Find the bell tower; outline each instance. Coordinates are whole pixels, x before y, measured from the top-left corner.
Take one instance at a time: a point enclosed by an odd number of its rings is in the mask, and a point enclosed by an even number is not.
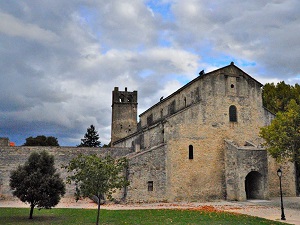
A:
[[[137,131],[137,127],[137,91],[129,92],[127,91],[127,87],[125,87],[125,91],[119,91],[119,87],[115,87],[112,93],[112,113],[111,136],[111,146],[113,146],[114,142],[127,136]]]

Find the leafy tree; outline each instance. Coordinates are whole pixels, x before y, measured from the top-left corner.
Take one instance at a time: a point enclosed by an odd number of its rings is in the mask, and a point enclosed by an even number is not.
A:
[[[79,147],[100,147],[101,142],[97,140],[99,140],[99,135],[97,131],[95,129],[94,125],[91,125],[87,130],[86,134],[85,134],[83,139],[81,139],[81,144],[77,146]]]
[[[61,179],[54,166],[54,157],[50,155],[45,151],[41,152],[42,153],[33,152],[23,166],[19,165],[17,169],[11,172],[10,181],[10,186],[13,191],[13,195],[19,198],[22,202],[26,202],[30,204],[30,214],[29,219],[32,219],[33,212],[35,205],[39,208],[44,208],[49,209],[59,203],[60,199],[65,193],[65,185],[62,179]]]
[[[296,104],[300,104],[300,86],[297,84],[294,86],[287,84],[286,85],[284,81],[282,81],[276,84],[272,83],[268,83],[264,85],[263,90],[263,105],[267,108],[274,113],[281,112],[285,111],[287,108],[289,102],[293,99],[298,103]]]
[[[77,201],[81,197],[89,197],[96,196],[98,200],[98,210],[96,224],[99,225],[100,209],[100,203],[101,197],[105,196],[109,199],[112,200],[112,195],[116,190],[129,185],[129,183],[126,178],[124,171],[127,167],[128,162],[126,158],[114,159],[110,156],[108,156],[101,158],[96,155],[82,155],[82,154],[77,157],[72,159],[67,166],[64,167],[73,175],[67,176],[67,183],[75,182],[76,188],[75,196]]]
[[[269,126],[263,127],[261,128],[260,135],[265,140],[265,144],[269,152],[277,161],[281,161],[287,159],[294,162],[300,162],[300,157],[299,159],[300,153],[300,107],[295,100],[291,100],[287,107],[287,111],[283,112],[278,112],[275,118]]]
[[[26,138],[26,142],[22,145],[27,146],[59,146],[57,138],[51,136],[47,137],[43,135],[40,136],[34,137],[32,137]]]

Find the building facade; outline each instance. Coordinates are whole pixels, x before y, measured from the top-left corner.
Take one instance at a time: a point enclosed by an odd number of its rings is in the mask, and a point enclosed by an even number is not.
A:
[[[135,154],[130,156],[130,162],[129,177],[131,184],[128,190],[128,201],[201,201],[218,199],[239,200],[244,200],[252,198],[266,199],[270,196],[278,194],[278,179],[276,172],[279,166],[283,166],[285,171],[285,193],[292,196],[296,195],[295,172],[293,164],[278,165],[272,158],[268,156],[267,152],[262,146],[263,140],[259,138],[260,127],[268,125],[275,116],[262,106],[262,84],[231,63],[227,66],[199,76],[166,98],[161,100],[140,115],[140,120],[135,131],[111,143],[116,147],[129,147],[135,150]],[[116,121],[111,122],[116,126],[121,126],[123,121]],[[119,131],[112,128],[112,136]]]

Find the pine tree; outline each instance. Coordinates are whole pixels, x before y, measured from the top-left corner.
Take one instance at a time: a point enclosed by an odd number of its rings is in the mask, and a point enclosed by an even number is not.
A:
[[[101,142],[97,140],[99,140],[99,135],[97,131],[95,130],[95,126],[93,125],[91,125],[87,130],[86,134],[85,134],[83,139],[81,139],[81,144],[77,146],[80,147],[100,147]]]

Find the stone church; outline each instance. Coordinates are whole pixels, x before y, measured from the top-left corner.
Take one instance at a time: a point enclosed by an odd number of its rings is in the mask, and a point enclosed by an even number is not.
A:
[[[135,201],[192,201],[222,199],[235,200],[258,199],[266,199],[273,195],[278,196],[278,178],[276,172],[280,165],[285,173],[283,180],[286,195],[296,196],[296,189],[295,170],[293,164],[278,165],[267,153],[265,149],[261,147],[263,142],[258,135],[261,127],[269,124],[275,116],[262,105],[262,84],[236,66],[232,64],[208,73],[200,73],[199,76],[169,96],[163,99],[139,115],[139,122],[137,122],[137,91],[129,92],[125,87],[125,91],[121,91],[116,87],[112,94],[112,127],[111,131],[112,145],[116,147],[130,147],[136,151],[129,157],[130,161],[129,176],[131,183],[127,193],[127,199]]]
[[[262,84],[236,66],[232,64],[208,73],[201,72],[198,77],[188,83],[166,98],[162,98],[154,105],[139,115],[139,122],[137,118],[138,92],[126,90],[122,91],[115,87],[112,93],[112,105],[111,148],[41,147],[30,147],[26,146],[10,147],[8,138],[1,138],[0,143],[0,197],[12,196],[9,187],[9,177],[10,171],[26,161],[28,154],[32,151],[46,150],[55,156],[56,164],[61,173],[62,177],[66,177],[66,171],[61,170],[61,164],[65,164],[79,153],[88,154],[96,153],[100,155],[110,154],[114,157],[127,157],[129,161],[129,168],[126,174],[130,182],[130,186],[120,192],[119,197],[129,202],[161,202],[227,200],[266,199],[270,197],[279,195],[279,182],[276,172],[280,166],[283,171],[283,191],[285,196],[296,196],[296,183],[295,168],[292,163],[278,164],[270,157],[262,146],[263,141],[258,136],[260,127],[268,125],[275,116],[262,106]],[[73,195],[74,187],[67,185],[67,195]]]

